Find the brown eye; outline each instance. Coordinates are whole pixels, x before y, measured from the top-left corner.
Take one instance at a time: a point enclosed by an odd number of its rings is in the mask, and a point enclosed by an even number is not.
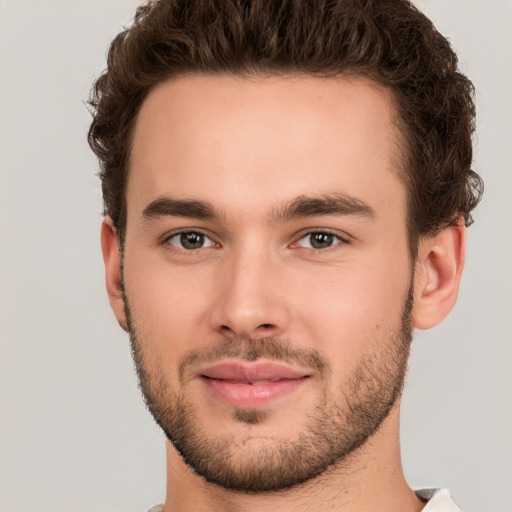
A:
[[[195,250],[200,249],[206,247],[210,247],[214,245],[213,241],[208,237],[202,233],[193,231],[187,232],[182,232],[172,236],[168,238],[167,242],[171,245],[178,248],[182,249],[191,250]]]
[[[187,249],[197,249],[202,247],[204,243],[204,235],[197,233],[182,233],[180,236],[180,241],[182,246]]]
[[[298,245],[302,247],[316,249],[326,249],[333,246],[338,244],[344,241],[342,238],[331,233],[327,232],[314,232],[306,235],[299,240]]]
[[[329,247],[333,244],[333,235],[326,233],[315,233],[310,236],[310,240],[311,246],[317,249],[321,249]]]

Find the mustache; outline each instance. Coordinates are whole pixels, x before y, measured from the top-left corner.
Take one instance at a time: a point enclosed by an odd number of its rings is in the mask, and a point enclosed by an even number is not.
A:
[[[289,340],[272,337],[262,337],[264,338],[235,340],[225,339],[213,346],[189,351],[182,357],[178,369],[180,382],[184,383],[193,372],[194,367],[214,362],[226,358],[234,358],[251,362],[260,359],[264,359],[312,369],[322,377],[326,377],[330,372],[330,367],[326,358],[318,350],[313,348],[293,347]]]

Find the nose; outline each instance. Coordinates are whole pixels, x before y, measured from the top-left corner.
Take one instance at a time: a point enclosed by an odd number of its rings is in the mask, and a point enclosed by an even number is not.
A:
[[[262,251],[241,250],[232,254],[221,263],[217,277],[218,293],[211,314],[212,327],[226,337],[234,339],[253,339],[267,336],[284,337],[288,327],[289,317],[284,285],[282,281],[283,271],[277,258]]]

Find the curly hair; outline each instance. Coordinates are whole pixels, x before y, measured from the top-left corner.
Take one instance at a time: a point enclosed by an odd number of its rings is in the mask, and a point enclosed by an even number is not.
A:
[[[410,246],[413,252],[419,236],[431,236],[444,227],[463,218],[467,226],[472,223],[471,211],[479,202],[483,189],[483,180],[470,168],[472,160],[472,136],[475,126],[474,87],[458,68],[457,57],[446,38],[439,33],[430,20],[407,0],[151,0],[138,8],[133,23],[114,38],[108,53],[107,68],[94,84],[89,101],[93,117],[88,136],[89,144],[99,159],[105,214],[111,217],[122,241],[126,226],[125,189],[130,158],[131,138],[139,108],[155,84],[179,75],[227,73],[243,76],[301,73],[323,77],[336,77],[350,74],[369,78],[390,89],[394,98],[402,151],[401,176],[407,191],[407,222]]]

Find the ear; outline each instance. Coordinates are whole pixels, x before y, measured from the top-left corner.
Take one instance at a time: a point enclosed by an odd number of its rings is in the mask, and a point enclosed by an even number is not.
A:
[[[456,302],[461,277],[465,258],[466,236],[466,229],[462,218],[456,225],[447,227],[433,237],[425,238],[420,241],[417,260],[415,268],[415,297],[412,315],[412,322],[414,327],[420,329],[428,329],[437,325],[449,314]]]
[[[101,244],[105,269],[106,287],[111,307],[120,326],[126,331],[128,331],[125,312],[125,307],[122,290],[122,279],[121,260],[116,230],[110,217],[105,217],[102,223],[101,232]]]

